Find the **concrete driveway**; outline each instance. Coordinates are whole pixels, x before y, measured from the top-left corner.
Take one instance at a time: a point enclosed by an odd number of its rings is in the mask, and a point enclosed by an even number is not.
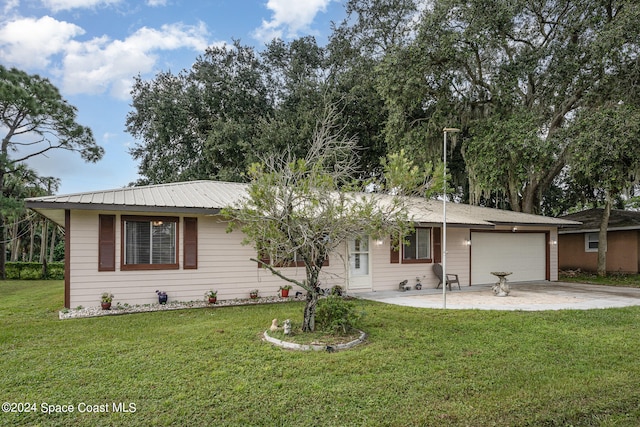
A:
[[[606,286],[560,282],[515,282],[509,284],[511,288],[510,294],[505,297],[496,297],[492,290],[492,284],[486,285],[462,286],[461,291],[454,286],[452,291],[446,290],[446,309],[514,310],[531,311],[573,309],[590,309],[635,306],[640,306],[640,288],[633,288]],[[443,308],[443,294],[442,289],[424,289],[419,291],[415,290],[403,292],[397,291],[369,292],[355,294],[359,298],[405,306],[428,308]]]

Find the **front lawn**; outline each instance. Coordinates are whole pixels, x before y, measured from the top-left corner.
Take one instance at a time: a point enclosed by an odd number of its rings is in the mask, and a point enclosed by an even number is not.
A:
[[[368,342],[349,351],[304,353],[282,350],[259,339],[273,318],[302,321],[302,303],[181,310],[61,321],[56,317],[62,302],[62,282],[0,282],[0,402],[32,403],[37,412],[22,413],[0,412],[0,425],[50,425],[307,426],[637,426],[640,415],[638,344],[640,340],[640,307],[586,311],[516,312],[418,309],[358,301],[366,314],[360,325],[368,334]],[[42,413],[71,408],[73,413]]]

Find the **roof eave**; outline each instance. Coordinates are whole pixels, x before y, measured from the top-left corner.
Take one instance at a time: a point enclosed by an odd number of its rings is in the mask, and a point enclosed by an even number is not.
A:
[[[560,228],[566,226],[575,226],[569,223],[541,222],[525,222],[503,221],[491,221],[497,226],[531,226],[552,227],[556,227]],[[577,223],[574,225],[579,225]]]
[[[53,210],[77,210],[100,211],[114,211],[137,212],[168,213],[177,213],[200,214],[214,215],[219,213],[221,208],[191,207],[159,206],[129,205],[74,203],[67,203],[32,201],[27,200],[25,203],[26,207],[37,211],[50,209]]]

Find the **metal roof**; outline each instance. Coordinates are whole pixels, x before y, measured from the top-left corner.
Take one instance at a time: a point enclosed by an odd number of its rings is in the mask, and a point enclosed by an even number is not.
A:
[[[460,225],[493,227],[498,225],[521,226],[554,226],[558,227],[578,225],[578,222],[537,215],[497,209],[470,205],[459,203],[447,203],[446,212],[446,220],[448,224],[455,225]],[[443,204],[441,200],[422,200],[411,206],[411,213],[417,222],[434,223],[443,223]]]
[[[62,195],[47,196],[25,199],[26,206],[64,225],[64,209],[150,212],[155,213],[195,213],[214,214],[224,207],[235,205],[246,196],[247,184],[203,180],[135,187]],[[574,221],[455,203],[447,203],[447,223],[451,225],[483,227],[492,227],[505,224],[514,225],[539,225],[564,226],[580,224]],[[442,201],[413,198],[409,208],[415,222],[439,224],[443,222]],[[381,201],[391,196],[378,196]]]
[[[210,181],[191,181],[147,186],[133,187],[65,195],[46,196],[26,199],[27,204],[68,205],[80,206],[89,205],[99,205],[102,209],[109,207],[133,206],[138,207],[174,207],[185,208],[218,209],[236,201],[238,197],[245,194],[246,184]]]

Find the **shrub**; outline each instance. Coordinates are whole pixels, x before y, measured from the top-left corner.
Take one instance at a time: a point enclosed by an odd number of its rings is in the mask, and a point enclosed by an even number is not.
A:
[[[335,295],[331,295],[318,302],[315,320],[318,327],[324,331],[334,333],[346,333],[352,329],[354,329],[357,322],[360,318],[360,314],[357,311],[353,301],[343,299],[342,297]]]
[[[64,279],[64,262],[55,262],[53,263],[49,263],[48,266],[48,272],[47,270],[48,275],[47,279],[56,280],[60,280]]]
[[[64,262],[52,262],[47,264],[47,277],[42,277],[43,264],[37,262],[6,262],[5,268],[7,279],[16,280],[35,280],[48,279],[59,280],[64,279]]]
[[[338,285],[334,285],[331,289],[331,295],[339,296],[343,296],[343,289],[342,287]]]
[[[8,262],[5,264],[5,268],[6,278],[10,280],[19,280],[20,278],[20,266],[16,263]]]
[[[20,280],[38,280],[42,278],[42,267],[39,263],[38,265],[30,266],[26,268],[22,268],[20,272]]]

